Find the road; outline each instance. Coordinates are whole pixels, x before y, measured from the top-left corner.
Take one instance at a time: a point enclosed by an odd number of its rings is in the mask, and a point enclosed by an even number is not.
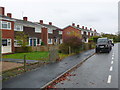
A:
[[[75,76],[68,76],[67,79],[69,80],[65,80],[55,85],[56,88],[118,88],[118,46],[120,49],[120,44],[115,44],[115,45],[110,53],[100,53],[96,54],[90,58],[85,62],[78,68],[69,74],[73,75]],[[119,57],[120,59],[120,56]]]
[[[94,54],[94,49],[90,50],[89,50],[76,55],[70,56],[62,60],[62,61],[49,64],[42,66],[31,71],[29,71],[25,73],[22,74],[10,79],[10,80],[5,81],[4,80],[2,84],[3,88],[40,88],[52,80],[66,71],[75,65],[81,62],[81,61]]]

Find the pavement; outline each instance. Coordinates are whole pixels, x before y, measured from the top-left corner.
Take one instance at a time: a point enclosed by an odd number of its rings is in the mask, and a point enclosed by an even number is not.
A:
[[[56,88],[106,88],[106,90],[112,89],[113,90],[117,90],[118,86],[118,80],[120,80],[120,76],[118,79],[118,59],[120,63],[120,54],[118,54],[118,52],[120,53],[120,42],[119,44],[115,44],[115,45],[110,53],[99,53],[94,55],[85,62],[78,68],[69,74],[74,75],[76,76],[72,76],[66,77],[69,79],[64,81],[63,81],[55,85]],[[119,89],[120,87],[120,82],[119,84]],[[120,74],[120,71],[119,72]],[[107,89],[108,88],[110,89]]]
[[[24,63],[24,60],[22,59],[14,59],[6,58],[2,58],[2,61],[12,62],[19,63]],[[26,60],[26,64],[27,62],[29,64],[39,62],[36,60]]]
[[[90,50],[89,50],[73,56],[70,56],[66,58],[59,62],[53,63],[46,65],[40,67],[31,71],[24,73],[13,78],[9,80],[3,82],[2,84],[3,88],[40,88],[49,82],[63,73],[67,70],[69,69],[78,63],[79,63],[83,60],[90,56],[90,55],[94,54],[95,50],[94,52],[94,49]]]

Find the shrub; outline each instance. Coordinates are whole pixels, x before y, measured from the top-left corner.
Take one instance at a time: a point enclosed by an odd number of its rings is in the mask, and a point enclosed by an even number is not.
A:
[[[63,43],[64,44],[61,44],[59,48],[60,48],[61,52],[67,54],[69,53],[69,48],[70,50],[70,52],[73,53],[78,53],[80,50],[82,46],[82,41],[79,37],[73,36],[70,37],[65,39]]]

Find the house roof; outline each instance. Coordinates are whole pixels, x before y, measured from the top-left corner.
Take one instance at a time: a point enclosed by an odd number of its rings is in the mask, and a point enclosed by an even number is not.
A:
[[[14,20],[15,22],[19,24],[24,24],[22,25],[26,24],[24,25],[28,24],[27,25],[35,27],[36,26],[40,26],[50,28],[61,29],[53,25],[43,24],[41,24],[37,22],[26,21],[24,20],[12,18],[6,16],[0,15],[0,17],[5,18],[10,20]]]
[[[77,29],[80,30],[90,32],[94,33],[92,32],[95,32],[87,29],[85,29],[79,28],[75,26],[69,25],[66,27],[62,29],[64,29],[68,27],[72,27]]]
[[[61,29],[59,27],[52,25],[46,24],[40,24],[48,28],[50,28]],[[36,22],[35,23],[39,24],[41,23]]]

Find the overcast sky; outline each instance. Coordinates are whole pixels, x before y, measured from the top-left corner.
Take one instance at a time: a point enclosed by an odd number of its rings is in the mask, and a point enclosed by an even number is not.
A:
[[[23,19],[22,18],[22,16],[27,16],[29,21],[38,22],[39,20],[43,20],[45,24],[46,23],[51,22],[55,25],[61,28],[63,28],[67,26],[72,24],[74,22],[76,25],[79,24],[81,28],[82,24],[83,25],[89,28],[91,28],[96,29],[100,34],[100,32],[109,33],[114,33],[118,31],[118,1],[120,0],[0,0],[0,6],[6,7],[5,8],[5,13],[12,13],[13,18]]]

